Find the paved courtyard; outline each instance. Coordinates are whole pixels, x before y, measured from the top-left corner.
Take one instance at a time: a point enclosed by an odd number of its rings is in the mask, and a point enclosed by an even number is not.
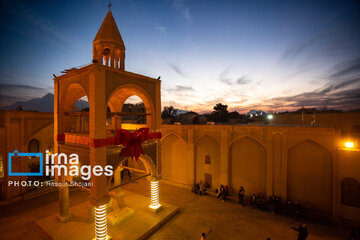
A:
[[[202,232],[210,232],[207,239],[213,240],[218,239],[235,239],[239,240],[246,239],[255,240],[260,239],[265,240],[269,236],[271,240],[282,239],[297,239],[296,231],[292,230],[290,226],[294,221],[294,219],[283,216],[274,215],[269,212],[247,208],[233,202],[223,202],[212,196],[201,196],[193,194],[190,190],[160,182],[160,200],[180,207],[180,212],[176,215],[149,238],[150,240],[167,239],[200,239]],[[308,225],[309,239],[346,239],[346,231],[341,228],[322,224],[310,221],[305,221]],[[128,184],[125,188],[144,195],[149,193],[149,184],[142,180],[137,183]]]
[[[160,200],[180,207],[180,212],[171,219],[156,232],[148,238],[152,240],[163,239],[200,239],[201,232],[210,232],[207,239],[265,239],[269,236],[272,240],[277,239],[296,239],[296,232],[291,229],[290,225],[294,220],[285,216],[279,216],[263,211],[248,208],[244,208],[238,204],[231,202],[222,202],[211,196],[201,196],[193,194],[188,190],[162,182],[160,184]],[[0,240],[25,239],[50,239],[34,222],[58,211],[57,192],[52,192],[42,196],[0,207]],[[309,239],[346,239],[346,231],[340,227],[336,227],[323,224],[317,222],[307,221],[309,234]],[[147,196],[149,193],[149,182],[143,179],[136,182],[125,185],[125,189]],[[70,192],[70,201],[72,206],[79,204],[88,200],[88,193],[75,190]]]

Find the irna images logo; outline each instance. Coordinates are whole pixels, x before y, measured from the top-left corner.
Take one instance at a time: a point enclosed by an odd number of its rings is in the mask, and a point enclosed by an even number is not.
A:
[[[80,176],[84,180],[90,180],[92,173],[96,176],[106,175],[107,176],[113,176],[113,166],[109,165],[103,167],[100,165],[95,165],[93,168],[89,165],[84,165],[80,166],[79,158],[78,154],[73,153],[68,156],[64,153],[57,154],[59,153],[50,154],[47,149],[45,156],[45,176]],[[44,172],[43,153],[19,153],[16,149],[13,153],[9,153],[8,156],[9,165],[8,176],[44,176]],[[39,172],[12,172],[12,162],[15,157],[39,157]],[[57,161],[54,160],[57,156]]]

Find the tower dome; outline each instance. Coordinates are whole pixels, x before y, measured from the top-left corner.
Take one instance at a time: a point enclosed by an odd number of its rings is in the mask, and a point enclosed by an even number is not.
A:
[[[109,10],[103,21],[101,26],[93,41],[93,60],[95,60],[99,63],[104,65],[118,69],[125,70],[125,46],[111,11]]]

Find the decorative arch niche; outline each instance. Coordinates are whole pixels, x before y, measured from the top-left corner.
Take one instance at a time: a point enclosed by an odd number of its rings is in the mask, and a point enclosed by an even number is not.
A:
[[[266,194],[266,153],[265,149],[262,144],[250,137],[246,136],[233,142],[230,148],[230,183],[233,191],[237,192],[241,185],[244,187],[247,194],[258,193]]]
[[[300,143],[291,148],[288,152],[287,175],[287,198],[294,201],[296,200],[300,202],[304,207],[322,212],[326,214],[331,214],[332,210],[332,193],[333,189],[332,185],[333,177],[333,166],[331,153],[321,145],[311,140],[307,140]]]
[[[176,182],[184,183],[188,183],[188,166],[187,145],[185,141],[180,137],[173,133],[166,135],[162,140],[162,175],[164,179],[170,179]]]
[[[195,147],[196,174],[196,182],[203,181],[207,187],[215,188],[220,185],[220,160],[219,162],[220,155],[219,146],[218,142],[211,137],[207,135],[200,137],[196,142]],[[211,160],[211,164],[205,164],[205,158],[207,157]]]

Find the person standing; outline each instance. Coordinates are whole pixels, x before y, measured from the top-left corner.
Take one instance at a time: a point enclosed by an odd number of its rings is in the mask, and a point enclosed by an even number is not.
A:
[[[306,240],[307,236],[308,236],[307,229],[307,225],[305,223],[301,223],[299,227],[298,228],[292,227],[294,230],[298,232],[298,235],[297,240]]]
[[[257,199],[255,194],[254,192],[251,196],[251,200],[250,198],[251,202],[252,209],[253,208],[255,208]]]
[[[202,236],[200,240],[206,240],[206,236],[205,235],[207,234],[203,233],[202,232]]]
[[[245,191],[243,187],[244,186],[241,186],[239,192],[239,202],[244,208],[244,199]]]

